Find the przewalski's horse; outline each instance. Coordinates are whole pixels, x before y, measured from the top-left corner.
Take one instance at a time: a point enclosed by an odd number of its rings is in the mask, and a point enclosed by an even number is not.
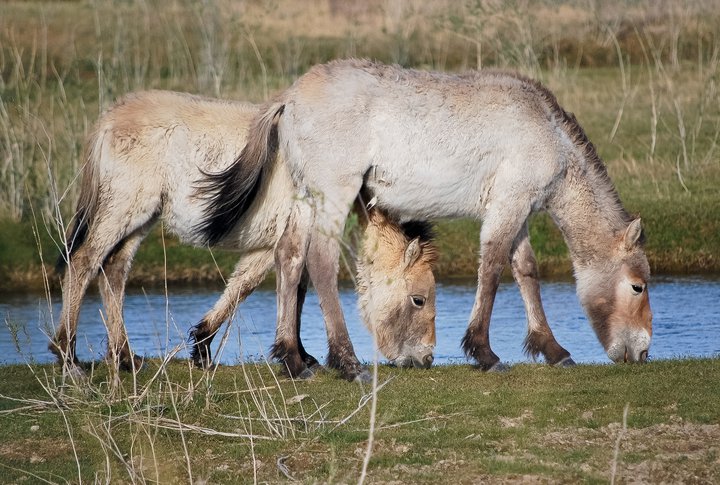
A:
[[[529,328],[524,348],[532,355],[543,354],[548,364],[572,364],[569,352],[557,343],[548,325],[541,302],[536,261],[528,238],[528,218],[534,211],[547,210],[564,235],[573,262],[578,296],[602,345],[613,361],[645,361],[650,346],[652,317],[647,290],[649,267],[644,251],[641,223],[626,212],[599,156],[573,115],[562,109],[553,94],[538,82],[510,73],[482,71],[460,75],[412,70],[363,60],[341,60],[314,67],[260,114],[233,172],[229,169],[212,199],[202,231],[207,241],[218,241],[241,213],[225,207],[244,196],[243,183],[256,177],[270,161],[262,155],[278,145],[298,188],[298,199],[312,198],[312,210],[297,210],[278,244],[278,272],[285,274],[278,288],[278,326],[291,328],[296,317],[291,311],[302,269],[305,264],[321,299],[336,299],[337,241],[352,201],[363,187],[377,198],[378,205],[395,217],[421,219],[471,217],[482,220],[477,292],[463,346],[467,355],[473,357],[482,369],[491,370],[502,365],[488,343],[490,317],[502,270],[509,261],[524,302]],[[325,318],[344,329],[344,320],[339,304],[324,304]]]
[[[59,327],[50,348],[63,363],[76,364],[75,339],[80,303],[91,280],[100,272],[99,285],[107,319],[109,357],[118,359],[122,368],[129,369],[139,364],[138,358],[132,359],[122,314],[126,279],[136,250],[153,225],[160,220],[185,243],[201,245],[203,241],[192,232],[203,214],[203,202],[195,197],[193,185],[206,172],[216,172],[230,165],[244,146],[251,119],[258,113],[257,105],[204,98],[181,93],[152,91],[127,95],[102,115],[89,139],[74,227],[68,232],[66,253],[58,260],[61,267],[69,260],[63,283],[63,304]],[[388,288],[381,275],[395,282],[382,304],[367,307],[363,314],[365,325],[380,336],[379,349],[387,358],[402,363],[430,365],[434,340],[434,281],[432,273],[433,249],[427,242],[406,240],[399,226],[389,222],[372,209],[369,233],[385,232],[392,243],[376,236],[366,254],[378,255],[368,270],[378,278],[363,278],[360,296],[373,295]],[[252,181],[253,199],[248,201],[244,215],[225,237],[215,242],[217,247],[239,250],[242,254],[221,298],[192,331],[192,360],[201,367],[211,362],[210,343],[223,322],[230,318],[236,307],[259,285],[274,264],[274,249],[293,205],[294,189],[285,164],[279,159],[267,168],[262,182]],[[316,360],[305,351],[299,339],[299,326],[290,337],[279,333],[272,354],[284,362],[291,376],[309,377]],[[334,346],[332,338],[328,360],[333,367],[339,355],[355,355],[352,347]],[[305,279],[298,290],[298,319],[307,286]],[[428,298],[422,311],[416,308],[413,298]]]

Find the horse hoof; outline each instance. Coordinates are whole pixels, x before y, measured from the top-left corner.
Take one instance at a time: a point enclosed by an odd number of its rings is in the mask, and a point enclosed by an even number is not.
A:
[[[136,357],[138,356],[133,356],[133,359],[132,363],[121,361],[119,365],[119,370],[126,372],[139,372],[145,368],[145,362],[144,358]]]
[[[572,358],[570,357],[567,357],[553,365],[556,367],[565,368],[572,367],[576,366],[576,364]]]
[[[312,379],[315,375],[315,374],[310,368],[306,368],[295,377],[295,379],[300,380],[307,380]]]
[[[315,374],[316,374],[323,371],[325,367],[318,362],[316,362],[313,364],[308,366],[309,371],[310,370]]]
[[[506,364],[505,364],[500,361],[497,362],[487,369],[487,372],[500,373],[508,372],[511,368]]]
[[[372,382],[372,376],[368,371],[368,370],[363,369],[359,374],[355,376],[353,380],[356,382],[363,383],[368,383]]]
[[[77,383],[85,383],[88,379],[87,373],[77,364],[67,364],[63,366],[63,375],[73,381]]]

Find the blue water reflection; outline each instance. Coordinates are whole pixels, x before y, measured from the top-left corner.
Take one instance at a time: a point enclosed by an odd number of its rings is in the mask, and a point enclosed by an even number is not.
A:
[[[650,354],[653,359],[718,356],[720,352],[720,280],[695,277],[654,278],[650,291],[651,303],[654,314],[654,335]],[[167,296],[160,291],[129,290],[125,305],[125,317],[132,347],[139,355],[160,356],[186,341],[188,331],[214,303],[220,292],[199,288],[171,290]],[[4,322],[0,327],[0,364],[27,362],[51,362],[53,357],[47,350],[47,336],[60,312],[59,296],[54,296],[50,305],[44,295],[0,295],[0,314]],[[542,297],[550,325],[558,341],[570,351],[575,361],[582,363],[609,363],[576,298],[574,282],[543,282]],[[243,359],[262,359],[273,342],[276,310],[274,290],[257,290],[241,307],[219,359],[222,363],[233,364]],[[460,347],[473,301],[475,289],[472,284],[443,283],[437,286],[437,333],[436,364],[467,363]],[[517,287],[512,283],[502,283],[499,289],[492,316],[491,343],[493,349],[506,363],[525,362],[531,360],[521,352],[526,323],[523,305]],[[99,295],[90,294],[82,306],[78,337],[78,354],[81,360],[100,359],[105,354],[106,332],[101,315]],[[303,313],[303,340],[307,351],[323,360],[327,352],[325,331],[316,295],[310,291]],[[360,322],[353,288],[342,288],[341,295],[350,334],[358,357],[364,361],[372,361],[374,353],[372,338]],[[188,357],[187,350],[183,348],[177,356]]]

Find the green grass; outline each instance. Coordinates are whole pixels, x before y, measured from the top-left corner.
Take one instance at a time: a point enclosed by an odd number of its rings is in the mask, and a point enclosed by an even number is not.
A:
[[[442,366],[423,371],[379,367],[379,382],[388,382],[377,394],[377,411],[373,419],[369,405],[358,407],[372,387],[341,381],[330,371],[304,383],[274,377],[279,368],[262,364],[221,367],[213,377],[188,368],[187,362],[174,361],[164,366],[153,360],[138,376],[136,385],[130,375],[123,375],[117,388],[103,363],[97,363],[89,384],[62,386],[57,366],[3,367],[4,378],[0,384],[0,460],[5,479],[17,482],[32,474],[54,481],[78,481],[78,466],[83,480],[138,481],[186,482],[189,475],[215,483],[233,481],[272,481],[284,479],[276,463],[282,457],[290,475],[303,482],[356,482],[365,456],[371,418],[375,423],[374,444],[368,468],[368,480],[432,483],[451,477],[456,482],[511,480],[525,476],[560,482],[576,481],[607,482],[615,460],[618,480],[676,481],[688,476],[717,477],[720,470],[716,458],[720,452],[720,360],[656,361],[646,365],[584,365],[571,369],[555,369],[542,365],[517,365],[505,374],[486,374],[464,365]],[[628,416],[623,430],[623,410],[627,406]],[[615,459],[614,450],[619,439],[619,452]]]

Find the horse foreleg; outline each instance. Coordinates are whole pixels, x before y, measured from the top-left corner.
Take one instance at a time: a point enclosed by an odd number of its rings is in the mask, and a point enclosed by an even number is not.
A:
[[[299,200],[295,205],[289,217],[285,228],[275,248],[276,279],[277,289],[277,324],[275,341],[271,350],[271,356],[282,363],[286,371],[291,377],[304,378],[309,378],[313,376],[300,354],[298,316],[301,309],[298,300],[298,296],[304,296],[300,289],[303,277],[308,246],[310,229],[314,218],[313,207]]]
[[[568,351],[558,344],[550,328],[542,305],[538,275],[537,263],[529,240],[527,224],[525,224],[515,241],[512,251],[511,264],[513,276],[517,283],[524,302],[528,326],[528,332],[524,345],[525,352],[535,357],[542,352],[548,364],[572,365],[574,364]]]
[[[137,230],[119,243],[115,247],[105,259],[99,279],[99,287],[106,313],[106,324],[108,332],[108,343],[107,358],[122,370],[127,371],[138,371],[142,366],[144,360],[132,354],[123,317],[123,307],[126,282],[133,258],[141,242],[153,226],[149,223]]]
[[[357,358],[350,340],[340,302],[337,280],[340,250],[338,240],[334,237],[316,231],[312,237],[308,250],[308,272],[318,295],[319,302],[323,313],[328,339],[329,352],[327,362],[329,367],[339,370],[343,378],[350,380],[370,381],[370,375]]]
[[[214,337],[224,322],[230,319],[235,312],[238,305],[244,301],[262,282],[273,265],[273,251],[269,249],[263,249],[242,256],[236,265],[223,293],[212,309],[206,313],[200,322],[192,328],[190,334],[191,346],[191,357],[194,365],[203,368],[209,367],[212,363],[210,346]]]
[[[504,267],[509,259],[513,243],[526,221],[530,211],[530,204],[524,207],[521,200],[498,200],[488,210],[481,226],[480,243],[480,262],[478,270],[478,285],[469,325],[462,342],[466,355],[475,359],[480,368],[484,370],[504,370],[505,366],[500,361],[499,357],[492,351],[489,341],[489,327],[494,301]],[[510,208],[515,208],[516,212],[509,211]]]

